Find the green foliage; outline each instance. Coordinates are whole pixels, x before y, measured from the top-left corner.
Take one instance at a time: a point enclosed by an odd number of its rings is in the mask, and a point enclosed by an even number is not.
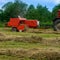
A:
[[[49,12],[47,8],[45,7],[47,6],[43,7],[40,5],[38,5],[36,10],[37,10],[38,15],[37,13],[37,19],[41,21],[42,22],[47,22],[49,20],[50,22],[51,18],[51,12]]]
[[[5,26],[3,22],[0,22],[0,27],[4,27]]]
[[[36,6],[38,7],[36,8],[32,5],[30,5],[28,9],[26,14],[26,18],[31,19],[36,19],[40,21],[42,23],[39,23],[43,26],[46,26],[47,25],[46,22],[50,22],[50,24],[52,20],[51,17],[51,12],[49,11],[48,10],[46,6],[44,7],[40,5]],[[48,24],[49,26],[51,25],[49,24]]]
[[[27,4],[23,3],[22,1],[16,0],[15,0],[14,4],[13,2],[9,2],[7,3],[3,6],[4,12],[4,20],[8,20],[7,21],[12,17],[18,17],[18,15],[22,17],[24,16],[26,10]]]
[[[41,22],[40,27],[41,28],[52,28],[53,24],[53,22],[48,22],[48,20],[45,24],[45,22]]]
[[[2,9],[0,9],[0,22],[3,22],[3,14],[4,16],[3,12],[4,13]]]
[[[35,7],[32,5],[30,5],[28,9],[25,17],[28,19],[36,19],[36,13],[35,15],[36,12]]]

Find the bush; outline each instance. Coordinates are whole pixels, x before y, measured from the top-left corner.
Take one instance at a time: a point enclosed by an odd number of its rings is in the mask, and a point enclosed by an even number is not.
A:
[[[53,24],[52,22],[41,22],[40,24],[40,28],[52,28]]]
[[[0,22],[0,27],[4,27],[5,25],[5,23],[4,22]]]

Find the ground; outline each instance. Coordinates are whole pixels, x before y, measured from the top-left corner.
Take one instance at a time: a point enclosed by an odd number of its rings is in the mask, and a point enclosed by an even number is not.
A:
[[[52,29],[44,29],[46,30],[40,29],[36,29],[38,30],[31,29],[30,31],[26,32],[12,32],[10,28],[0,28],[0,60],[14,60],[12,59],[17,60],[60,60],[60,32],[53,31]]]

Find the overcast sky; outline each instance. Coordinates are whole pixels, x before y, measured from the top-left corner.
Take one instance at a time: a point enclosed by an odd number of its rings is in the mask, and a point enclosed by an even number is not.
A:
[[[28,5],[33,4],[35,6],[37,6],[38,3],[44,6],[48,6],[46,7],[51,11],[54,6],[60,3],[60,0],[20,0],[22,1],[28,4]],[[13,0],[0,0],[0,8],[6,3],[10,1],[15,1]]]

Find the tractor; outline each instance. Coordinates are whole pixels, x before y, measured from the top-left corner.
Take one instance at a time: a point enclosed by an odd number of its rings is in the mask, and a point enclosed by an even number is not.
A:
[[[53,26],[55,31],[60,31],[60,8],[57,13],[57,17],[53,20]]]

